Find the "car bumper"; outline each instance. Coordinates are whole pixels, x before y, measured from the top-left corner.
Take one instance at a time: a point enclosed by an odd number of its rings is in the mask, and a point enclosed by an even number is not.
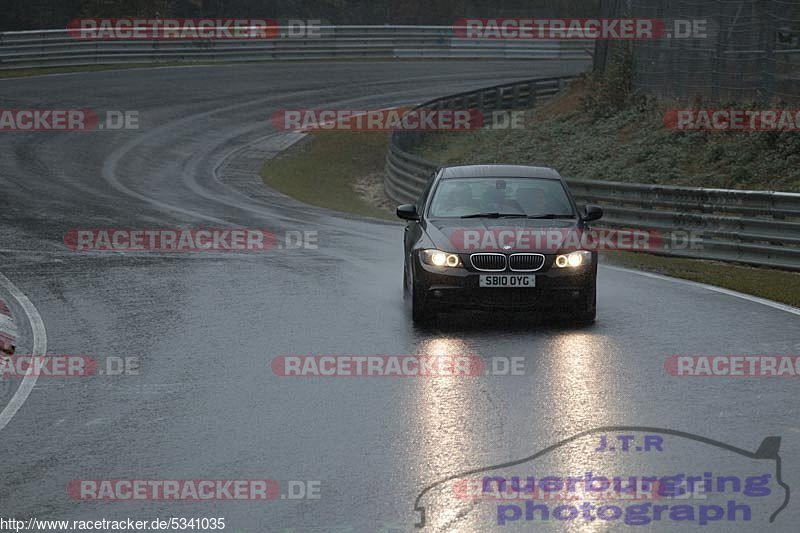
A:
[[[595,289],[597,268],[595,256],[593,263],[576,268],[545,268],[535,272],[508,272],[497,273],[472,271],[463,268],[449,269],[433,267],[416,261],[414,279],[418,290],[422,291],[426,304],[434,306],[440,310],[456,309],[556,310],[571,309],[585,301],[587,294]],[[531,288],[496,288],[480,287],[479,282],[481,274],[524,275],[536,275],[536,286]]]

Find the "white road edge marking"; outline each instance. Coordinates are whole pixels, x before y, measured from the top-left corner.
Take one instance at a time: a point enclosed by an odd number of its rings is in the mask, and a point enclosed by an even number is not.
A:
[[[766,299],[715,286],[693,281],[681,279],[653,273],[640,271],[621,267],[601,265],[602,268],[633,274],[660,280],[674,282],[697,287],[735,297],[800,316],[800,309],[784,304]]]
[[[0,286],[4,287],[17,302],[25,313],[30,323],[33,339],[32,355],[44,357],[47,349],[47,338],[44,323],[37,309],[24,293],[19,289],[4,275],[0,273]],[[5,427],[27,399],[38,378],[35,374],[28,373],[23,379],[14,395],[0,414],[0,431]]]

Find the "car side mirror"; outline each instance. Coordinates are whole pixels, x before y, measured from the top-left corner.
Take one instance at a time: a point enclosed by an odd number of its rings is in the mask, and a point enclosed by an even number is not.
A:
[[[590,204],[585,206],[585,213],[583,217],[582,217],[584,221],[593,221],[602,218],[603,214],[603,209],[596,205],[592,205]]]
[[[405,204],[397,207],[396,212],[397,216],[402,219],[409,220],[419,220],[419,216],[417,212],[416,206],[413,204]]]

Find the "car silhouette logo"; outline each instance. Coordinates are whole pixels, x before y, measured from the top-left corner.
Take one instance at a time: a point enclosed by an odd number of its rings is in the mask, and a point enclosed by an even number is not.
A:
[[[445,531],[454,513],[471,512],[475,516],[481,516],[478,505],[485,503],[485,517],[499,525],[544,524],[549,518],[549,506],[553,507],[555,520],[578,520],[577,506],[603,500],[611,504],[596,506],[607,515],[597,517],[609,521],[608,509],[618,508],[614,519],[622,519],[626,525],[646,525],[663,519],[649,516],[639,517],[658,507],[676,513],[674,520],[684,520],[680,513],[690,513],[694,521],[693,504],[698,510],[697,524],[702,526],[725,517],[725,508],[714,503],[727,499],[728,521],[736,520],[737,504],[748,509],[742,520],[750,521],[750,505],[771,524],[789,503],[790,488],[782,479],[780,450],[781,436],[766,436],[754,452],[699,435],[665,428],[638,426],[606,426],[586,430],[543,448],[527,457],[486,467],[469,469],[443,478],[423,488],[413,504],[419,520],[414,527]],[[612,457],[615,477],[607,477],[600,471],[607,459],[596,460],[597,456]],[[550,475],[548,463],[555,466],[569,464],[567,477]],[[646,476],[634,475],[643,463]],[[699,470],[702,476],[686,475],[688,470]],[[655,475],[659,464],[668,475]],[[447,492],[432,493],[445,487],[450,487],[449,497]],[[628,481],[628,489],[621,489],[622,478]]]

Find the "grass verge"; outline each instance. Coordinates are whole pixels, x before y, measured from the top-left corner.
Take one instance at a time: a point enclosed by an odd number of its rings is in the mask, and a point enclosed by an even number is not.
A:
[[[769,269],[763,269],[721,262],[662,256],[641,253],[614,251],[616,252],[602,254],[604,262],[613,265],[662,274],[669,276],[717,286],[782,303],[800,308],[800,273]]]
[[[523,129],[492,130],[485,129],[468,132],[442,132],[429,134],[417,153],[427,159],[445,164],[507,163],[554,167],[563,175],[573,178],[718,188],[768,190],[800,192],[800,136],[795,132],[740,132],[672,131],[664,126],[663,118],[668,109],[685,108],[686,104],[640,95],[632,96],[621,109],[599,114],[590,102],[595,90],[590,80],[580,78],[569,89],[541,106],[524,112]],[[696,107],[757,109],[754,103],[702,103]]]
[[[262,168],[261,175],[268,186],[308,204],[361,215],[392,220],[397,220],[390,208],[373,200],[381,195],[385,156],[388,145],[388,134],[373,132],[326,131],[312,134],[277,158],[266,162]]]

